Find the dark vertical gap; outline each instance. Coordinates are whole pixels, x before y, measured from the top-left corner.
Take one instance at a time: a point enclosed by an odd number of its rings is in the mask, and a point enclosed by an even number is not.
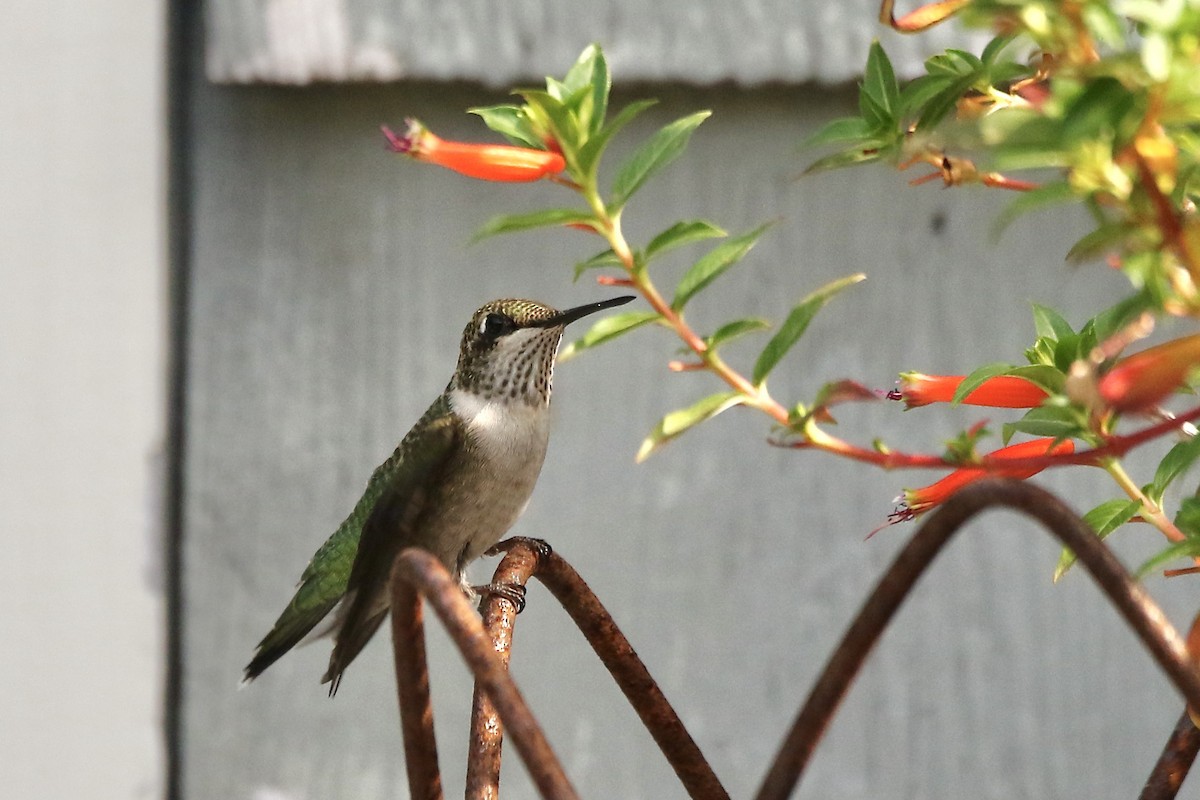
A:
[[[185,484],[184,461],[186,434],[184,421],[186,406],[190,263],[191,205],[191,163],[189,158],[191,130],[191,82],[202,16],[198,0],[170,0],[167,13],[166,70],[167,159],[168,355],[167,465],[166,482],[164,564],[166,572],[166,665],[164,715],[166,761],[165,800],[183,800],[182,773],[185,756],[182,749],[183,623],[183,504]]]

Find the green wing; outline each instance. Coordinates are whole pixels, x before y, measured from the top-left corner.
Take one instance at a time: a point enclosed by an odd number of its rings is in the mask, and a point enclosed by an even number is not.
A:
[[[463,426],[445,403],[444,413],[426,416],[401,447],[405,449],[402,466],[393,473],[363,526],[360,543],[350,572],[345,603],[338,613],[337,631],[328,669],[321,681],[331,683],[330,696],[336,693],[343,671],[373,636],[389,611],[388,586],[396,557],[404,547],[413,545],[431,502],[436,502],[437,490],[444,482],[444,473],[463,435]]]
[[[441,397],[427,411],[421,422],[413,428],[387,460],[373,471],[364,493],[350,514],[318,550],[302,574],[297,591],[270,631],[257,646],[253,658],[244,670],[244,682],[251,681],[302,640],[328,615],[345,593],[364,525],[379,499],[405,470],[404,455],[412,448],[423,429],[435,418],[450,413],[448,404]]]

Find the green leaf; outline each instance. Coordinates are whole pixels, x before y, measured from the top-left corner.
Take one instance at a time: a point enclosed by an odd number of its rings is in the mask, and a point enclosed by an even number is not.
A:
[[[945,91],[956,79],[947,75],[927,75],[920,76],[906,84],[900,94],[899,101],[900,113],[906,116],[913,114],[916,110],[920,109],[934,97]]]
[[[1053,366],[1064,372],[1069,371],[1071,364],[1089,353],[1094,345],[1094,335],[1084,337],[1087,327],[1085,324],[1085,329],[1078,334],[1064,336],[1055,343],[1054,349]]]
[[[754,365],[752,381],[756,385],[760,385],[783,357],[802,336],[818,311],[831,299],[843,290],[866,279],[864,274],[858,273],[828,283],[808,295],[791,311],[781,327],[767,344]]]
[[[1193,558],[1200,555],[1200,538],[1190,538],[1172,544],[1142,564],[1135,573],[1134,577],[1139,580],[1164,565],[1180,558]]]
[[[1092,528],[1098,538],[1102,540],[1138,513],[1141,507],[1140,502],[1123,498],[1117,498],[1102,503],[1085,514],[1082,519]],[[1074,552],[1064,546],[1053,576],[1053,581],[1057,582],[1072,567],[1076,560]]]
[[[691,220],[678,222],[655,236],[646,247],[644,260],[647,264],[654,258],[675,248],[699,241],[715,238],[722,238],[728,235],[726,231],[705,220]]]
[[[535,130],[542,129],[558,143],[568,161],[575,157],[578,151],[580,133],[576,119],[560,98],[548,91],[536,90],[522,90],[520,94],[526,102],[526,112]]]
[[[577,281],[585,272],[591,269],[613,267],[623,267],[621,260],[616,255],[611,248],[609,248],[583,261],[579,262],[575,265],[574,272],[573,281]]]
[[[925,61],[925,65],[927,72],[934,75],[940,74],[958,77],[963,76],[977,77],[982,71],[983,63],[981,59],[966,51],[955,49],[948,49],[942,53],[936,54]]]
[[[1111,222],[1103,225],[1084,236],[1073,245],[1066,255],[1066,261],[1073,264],[1078,264],[1098,257],[1117,248],[1132,234],[1138,230],[1137,226],[1130,223],[1118,222]]]
[[[985,47],[980,56],[981,62],[985,65],[991,65],[995,63],[1003,50],[1015,40],[1016,35],[1004,35],[993,38]]]
[[[942,90],[930,98],[924,105],[916,124],[918,130],[927,131],[935,126],[948,116],[950,112],[956,108],[958,102],[976,81],[977,76],[970,74],[950,78]]]
[[[596,322],[582,337],[566,346],[557,358],[561,362],[567,360],[581,352],[613,339],[636,328],[660,318],[656,311],[635,311],[615,314],[603,318]]]
[[[626,106],[609,122],[600,129],[597,133],[593,134],[579,151],[578,158],[579,168],[594,181],[597,166],[601,155],[614,135],[622,129],[633,119],[644,110],[654,105],[658,101],[651,99],[635,101]]]
[[[867,96],[874,102],[887,118],[894,119],[898,108],[899,90],[892,66],[886,53],[877,39],[870,45],[861,93]]]
[[[1194,436],[1186,440],[1176,443],[1161,460],[1151,484],[1144,489],[1151,501],[1160,506],[1162,505],[1164,493],[1169,485],[1188,470],[1200,455],[1200,436]]]
[[[897,126],[897,120],[879,99],[862,89],[859,96],[859,113],[872,133],[894,130]]]
[[[1110,77],[1097,77],[1088,82],[1084,90],[1068,107],[1062,122],[1063,145],[1069,146],[1103,136],[1110,137],[1122,119],[1134,105],[1135,97],[1120,81]]]
[[[1036,331],[1039,337],[1044,337],[1058,341],[1073,335],[1075,332],[1070,325],[1055,309],[1035,303],[1032,303],[1032,308]]]
[[[661,446],[698,424],[714,417],[732,407],[744,403],[746,398],[737,392],[725,392],[708,396],[687,408],[667,414],[643,442],[636,456],[636,461],[640,463]]]
[[[997,362],[982,366],[969,373],[959,385],[954,394],[951,402],[956,405],[961,403],[968,395],[977,389],[987,380],[995,376],[1009,374],[1015,367],[1010,364]]]
[[[586,47],[565,77],[564,84],[573,95],[583,89],[588,90],[580,95],[582,99],[579,109],[580,124],[585,128],[589,136],[594,135],[601,130],[607,111],[608,98],[611,88],[611,77],[606,60],[599,45],[593,43]]]
[[[710,350],[735,339],[753,332],[770,328],[770,322],[760,318],[744,318],[727,323],[721,326],[705,340]]]
[[[1024,379],[1039,386],[1052,394],[1060,393],[1064,390],[1065,375],[1055,367],[1041,364],[1030,364],[1016,367],[1009,371],[1008,375]]]
[[[1065,439],[1087,434],[1086,418],[1081,419],[1079,411],[1073,407],[1049,405],[1031,409],[1019,421],[1003,424],[1002,429],[1002,439],[1006,445],[1015,433],[1021,432],[1040,437],[1053,437],[1057,439]]]
[[[473,242],[498,234],[558,225],[578,224],[591,225],[595,223],[595,219],[590,213],[575,209],[562,208],[558,209],[548,209],[522,214],[496,216],[484,224],[475,234],[472,239]]]
[[[666,166],[682,154],[694,130],[711,115],[711,111],[700,111],[682,118],[663,127],[640,146],[619,170],[614,181],[611,208],[620,209],[649,177]]]
[[[545,146],[539,139],[522,107],[511,105],[498,105],[494,106],[469,108],[467,112],[480,116],[488,128],[501,134],[515,145],[541,149]]]
[[[881,159],[883,154],[881,142],[873,141],[864,146],[858,146],[829,155],[815,161],[805,169],[803,174],[807,175],[838,168],[877,161]]]
[[[1200,497],[1187,497],[1182,500],[1174,521],[1175,525],[1190,539],[1200,538]]]
[[[864,139],[870,136],[871,130],[865,120],[858,116],[835,119],[831,121],[801,142],[801,148],[810,148],[835,143],[840,143]]]
[[[758,239],[772,223],[767,223],[751,231],[723,242],[715,247],[697,261],[682,278],[677,286],[671,306],[676,311],[680,311],[692,297],[707,286],[731,266],[741,260],[755,244]]]

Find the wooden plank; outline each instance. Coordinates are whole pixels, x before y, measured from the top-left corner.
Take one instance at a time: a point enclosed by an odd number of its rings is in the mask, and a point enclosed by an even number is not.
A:
[[[657,3],[580,0],[511,0],[499,3],[476,0],[442,0],[436,3],[415,3],[399,0],[213,0],[206,4],[208,40],[205,69],[213,82],[302,84],[331,81],[392,81],[402,79],[468,80],[496,87],[562,73],[589,42],[603,43],[615,72],[625,81],[664,81],[704,84],[732,81],[744,85],[815,82],[828,84],[851,81],[860,74],[870,40],[880,38],[888,48],[901,75],[916,74],[924,58],[951,44],[981,46],[988,38],[978,33],[967,37],[951,25],[917,37],[898,36],[877,23],[877,0],[851,0],[835,3],[819,0],[679,0]]]

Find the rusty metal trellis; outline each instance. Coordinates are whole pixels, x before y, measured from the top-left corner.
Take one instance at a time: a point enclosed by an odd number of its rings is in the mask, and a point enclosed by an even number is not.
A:
[[[1008,507],[1030,516],[1072,550],[1192,708],[1200,708],[1200,673],[1189,657],[1182,638],[1148,596],[1079,517],[1054,496],[1034,486],[1008,479],[988,479],[961,490],[918,529],[875,587],[830,659],[784,740],[756,796],[758,800],[781,800],[792,794],[814,750],[873,647],[925,569],[964,523],[990,507]],[[508,733],[542,797],[563,800],[579,797],[507,670],[516,611],[507,600],[492,596],[484,602],[482,621],[440,562],[424,551],[409,548],[398,557],[392,576],[392,623],[400,710],[411,797],[438,800],[442,797],[425,655],[421,597],[427,600],[455,642],[476,679],[467,784],[468,799],[497,797],[502,736]],[[515,539],[503,544],[508,551],[495,573],[495,582],[524,584],[531,576],[540,579],[563,606],[608,669],[667,758],[690,797],[700,800],[727,800],[729,796],[655,682],[597,598],[570,565],[554,553],[541,552],[527,540]],[[1200,747],[1200,733],[1185,712],[1173,731],[1140,796],[1141,800],[1168,800],[1174,798]]]

